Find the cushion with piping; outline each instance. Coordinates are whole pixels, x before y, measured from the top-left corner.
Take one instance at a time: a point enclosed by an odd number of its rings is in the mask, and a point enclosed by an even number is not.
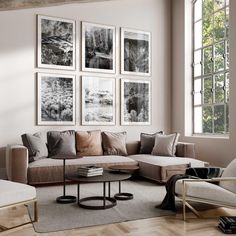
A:
[[[102,143],[101,132],[100,130],[95,130],[93,131],[77,131],[76,134],[76,145],[77,151],[79,156],[98,156],[103,155]]]
[[[48,151],[46,143],[42,140],[41,133],[40,134],[39,132],[32,135],[27,133],[22,135],[21,136],[23,144],[28,150],[29,154],[29,162],[32,162],[40,159],[45,158],[48,156]]]
[[[176,148],[177,143],[179,138],[179,133],[175,133],[167,135],[161,134],[157,134],[155,138],[155,143],[151,154],[153,155],[162,156],[175,156]]]
[[[140,154],[151,154],[152,151],[155,143],[155,140],[156,134],[163,134],[163,131],[160,131],[153,134],[143,133],[140,134]]]
[[[104,155],[118,155],[127,156],[126,141],[126,132],[112,133],[114,132],[102,132],[102,143],[103,147]]]
[[[48,145],[49,157],[58,157],[75,156],[76,154],[75,135],[75,131],[73,130],[68,130],[66,131],[61,131],[63,132],[55,131],[51,131],[47,132],[47,141]]]

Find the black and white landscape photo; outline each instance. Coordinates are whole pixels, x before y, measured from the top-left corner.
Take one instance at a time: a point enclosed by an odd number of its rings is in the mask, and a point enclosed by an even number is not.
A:
[[[113,78],[91,77],[87,76],[83,76],[82,79],[82,125],[115,125],[115,79]]]
[[[150,32],[147,32],[134,30],[122,28],[121,31],[121,73],[124,74],[129,74],[145,76],[150,76],[151,74],[151,36]]]
[[[146,81],[132,80],[123,79],[122,81],[121,79],[121,124],[124,125],[150,125],[151,123],[151,100],[150,81]]]
[[[64,19],[44,16],[38,15],[38,67],[42,67],[49,68],[58,69],[75,70],[75,21]]]
[[[37,80],[38,78],[38,121],[38,125],[75,125],[75,76],[69,75],[48,74],[44,73],[38,73]]]
[[[115,47],[116,49],[115,42],[115,27],[111,26],[95,24],[94,23],[82,22],[82,70],[85,71],[98,72],[111,73],[115,73]]]

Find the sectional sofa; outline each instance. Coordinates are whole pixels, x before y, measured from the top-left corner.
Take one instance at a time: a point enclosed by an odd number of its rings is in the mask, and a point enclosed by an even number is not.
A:
[[[126,143],[128,156],[114,155],[86,156],[71,160],[66,160],[66,172],[75,171],[80,166],[93,164],[107,168],[112,165],[139,165],[139,175],[158,182],[159,183],[164,183],[174,174],[184,173],[186,168],[190,167],[202,167],[207,165],[208,163],[195,159],[195,155],[194,144],[190,143],[184,143],[178,142],[176,148],[176,157],[158,156],[147,154],[139,154],[140,146],[140,141],[132,142]],[[57,160],[50,158],[39,159],[39,160],[29,163],[28,149],[22,145],[13,145],[8,147],[7,155],[7,175],[8,179],[13,181],[35,185],[57,183],[62,182],[63,178],[62,174],[63,162],[62,160]]]

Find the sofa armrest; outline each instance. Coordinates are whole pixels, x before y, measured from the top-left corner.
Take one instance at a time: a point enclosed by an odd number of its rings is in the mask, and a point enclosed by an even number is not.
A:
[[[28,149],[25,147],[21,145],[9,145],[7,146],[6,157],[6,167],[8,180],[16,182],[25,183],[27,183],[27,179],[28,161]]]
[[[195,158],[195,145],[194,143],[190,143],[178,142],[176,148],[176,156],[178,157],[182,157]]]

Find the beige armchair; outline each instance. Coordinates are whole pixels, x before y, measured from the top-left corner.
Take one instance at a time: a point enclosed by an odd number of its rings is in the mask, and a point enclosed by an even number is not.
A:
[[[182,201],[183,205],[183,219],[186,220],[186,206],[190,209],[199,217],[201,217],[200,213],[196,209],[191,206],[189,202],[197,202],[209,204],[219,206],[230,208],[236,208],[236,159],[234,159],[226,168],[220,178],[206,179],[182,179],[177,181],[175,187],[175,192],[177,197]]]

